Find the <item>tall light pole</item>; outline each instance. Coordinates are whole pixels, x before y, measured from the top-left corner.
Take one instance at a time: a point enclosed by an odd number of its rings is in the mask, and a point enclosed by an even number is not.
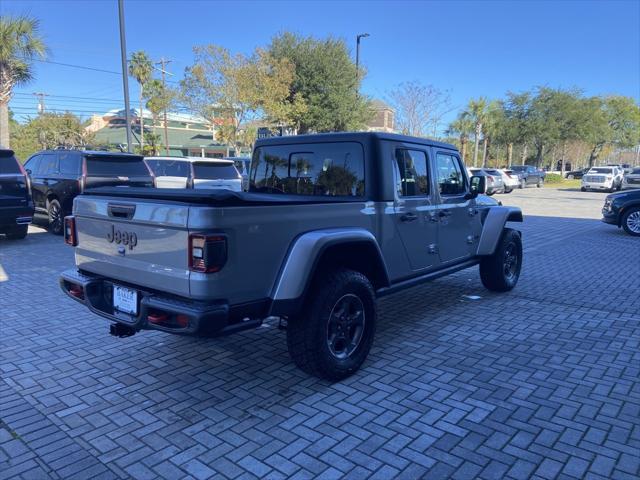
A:
[[[126,52],[125,25],[123,0],[118,0],[119,20],[120,40],[123,83],[125,107],[126,128],[127,146],[127,151],[131,152],[132,143],[131,142],[131,129],[130,108],[128,82],[128,74]]]
[[[359,55],[361,38],[365,38],[371,36],[367,33],[362,33],[364,34],[358,34],[356,38],[356,89],[358,89],[359,81]]]

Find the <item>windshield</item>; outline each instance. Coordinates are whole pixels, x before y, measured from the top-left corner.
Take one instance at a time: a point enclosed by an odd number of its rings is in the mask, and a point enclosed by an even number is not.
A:
[[[209,180],[224,179],[238,179],[239,175],[233,163],[211,162],[199,162],[197,163],[193,163],[194,177],[196,179],[205,179]]]
[[[111,156],[102,155],[98,156],[90,156],[86,157],[87,175],[91,176],[114,177],[138,177],[142,176],[149,177],[150,173],[143,161],[142,157],[128,156]]]
[[[608,174],[612,173],[613,168],[593,168],[588,172],[591,173],[601,173]]]
[[[512,166],[511,169],[512,170],[516,172],[522,172],[526,171],[527,167],[525,166]]]

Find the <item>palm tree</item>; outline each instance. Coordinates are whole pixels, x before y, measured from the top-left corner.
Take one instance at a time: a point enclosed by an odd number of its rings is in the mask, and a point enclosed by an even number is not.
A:
[[[0,16],[0,145],[10,147],[8,105],[13,93],[13,87],[28,83],[34,76],[32,64],[36,58],[44,59],[48,50],[39,35],[39,23],[37,19],[27,16]]]
[[[473,122],[462,114],[460,114],[449,126],[446,132],[448,136],[458,136],[460,143],[462,160],[466,164],[467,143],[470,136],[474,130],[474,126]]]
[[[473,162],[474,167],[477,167],[477,162],[479,146],[479,139],[482,134],[487,110],[487,98],[481,97],[477,100],[470,100],[467,109],[463,112],[463,116],[473,122],[475,129],[474,161]]]
[[[153,69],[153,65],[147,54],[143,51],[138,51],[133,53],[129,62],[129,75],[134,78],[138,82],[140,89],[139,93],[140,115],[140,147],[143,151],[144,143],[144,122],[143,118],[144,114],[143,95],[144,86],[151,78]]]

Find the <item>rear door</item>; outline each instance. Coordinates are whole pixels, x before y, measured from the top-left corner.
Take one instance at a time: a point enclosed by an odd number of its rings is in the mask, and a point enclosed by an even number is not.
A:
[[[84,159],[86,169],[85,188],[89,188],[107,186],[118,186],[149,187],[153,187],[153,181],[149,170],[143,160],[143,156],[131,155],[109,155],[101,154],[97,155],[87,154]]]
[[[32,184],[32,188],[34,203],[37,211],[43,213],[47,213],[47,199],[52,187],[54,187],[58,180],[58,161],[57,156],[54,152],[44,153],[39,155],[40,158],[37,164],[37,169],[31,174]]]
[[[439,193],[438,217],[439,221],[438,236],[440,259],[443,264],[459,262],[472,255],[473,249],[476,217],[477,213],[470,200],[465,198],[468,191],[468,181],[464,172],[463,165],[457,153],[450,151],[442,151],[436,150],[435,159],[435,169]]]
[[[0,150],[0,208],[7,207],[26,206],[28,202],[28,190],[27,179],[20,168],[17,160],[11,150]]]
[[[406,251],[411,268],[415,272],[437,267],[439,261],[436,248],[437,238],[437,206],[433,198],[432,185],[429,164],[429,156],[428,147],[416,145],[406,145],[393,143],[392,151],[396,196],[393,214],[395,225]]]

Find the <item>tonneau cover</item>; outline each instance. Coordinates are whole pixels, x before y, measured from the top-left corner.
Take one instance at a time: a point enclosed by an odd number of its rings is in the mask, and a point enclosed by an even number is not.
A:
[[[215,206],[274,205],[314,204],[356,202],[362,202],[363,198],[353,197],[319,196],[293,195],[274,193],[235,192],[226,189],[206,190],[141,188],[133,187],[99,187],[86,189],[83,195],[92,195],[161,200],[176,202],[194,203]]]

